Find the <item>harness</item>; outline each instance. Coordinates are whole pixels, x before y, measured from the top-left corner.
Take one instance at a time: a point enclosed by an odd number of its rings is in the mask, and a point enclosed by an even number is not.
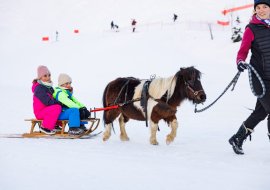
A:
[[[151,75],[150,80],[148,80],[144,83],[142,91],[141,96],[142,97],[130,100],[127,100],[128,84],[129,83],[131,79],[135,79],[137,78],[129,77],[128,78],[129,80],[123,85],[117,97],[116,98],[114,103],[109,104],[109,106],[114,106],[118,105],[121,106],[135,102],[140,101],[141,101],[140,104],[142,107],[145,114],[146,123],[146,127],[148,127],[148,122],[147,107],[148,99],[150,98],[154,99],[149,93],[148,91],[151,83],[154,78],[155,80],[155,75]],[[122,103],[118,103],[119,98],[122,92],[125,87],[126,87],[125,98],[124,102]]]
[[[194,101],[197,103],[195,104],[199,103],[197,104],[201,103],[201,100],[199,100],[198,101],[197,96],[199,92],[203,92],[204,90],[203,89],[196,91],[190,86],[194,86],[193,85],[189,83],[195,83],[192,81],[188,81],[186,82],[185,80],[186,91],[186,93],[188,88],[194,95]]]

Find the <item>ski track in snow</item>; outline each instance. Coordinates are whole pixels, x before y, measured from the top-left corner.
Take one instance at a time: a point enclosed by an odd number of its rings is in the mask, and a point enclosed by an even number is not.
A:
[[[199,105],[198,110],[212,103],[223,91],[237,73],[235,61],[240,43],[232,44],[230,40],[231,31],[213,31],[214,40],[210,39],[209,31],[175,30],[168,28],[154,30],[147,32],[129,33],[103,37],[102,29],[108,28],[112,19],[121,26],[127,26],[131,17],[142,23],[161,21],[170,21],[174,12],[182,19],[197,19],[214,20],[220,16],[219,12],[233,4],[237,6],[253,3],[253,1],[229,1],[225,3],[209,0],[203,2],[196,0],[191,2],[183,1],[120,1],[41,1],[36,5],[31,0],[13,4],[12,1],[2,0],[0,4],[0,87],[1,107],[0,134],[21,134],[30,131],[30,122],[24,122],[25,118],[34,118],[32,103],[31,81],[36,77],[36,70],[39,65],[46,65],[50,69],[55,87],[60,73],[67,73],[73,78],[74,96],[89,107],[102,107],[101,98],[106,84],[118,77],[132,76],[145,79],[154,74],[161,77],[173,76],[181,67],[194,66],[202,72],[202,84],[207,95],[206,105]],[[233,92],[229,91],[212,107],[205,112],[194,114],[194,105],[186,101],[180,106],[177,113],[179,125],[176,139],[171,145],[166,145],[166,135],[170,133],[170,128],[161,120],[159,124],[161,131],[157,133],[158,146],[151,146],[149,142],[150,132],[145,123],[132,120],[127,123],[126,129],[131,142],[120,142],[118,119],[114,123],[116,133],[106,142],[102,142],[102,135],[87,139],[8,139],[0,138],[0,189],[118,189],[243,189],[248,190],[269,189],[270,163],[270,151],[266,120],[259,124],[252,135],[252,141],[247,140],[244,144],[245,155],[236,155],[227,141],[238,129],[251,112],[243,107],[254,108],[256,100],[249,87],[247,72],[243,72]],[[59,28],[59,43],[41,42],[41,37],[48,34]],[[250,17],[252,9],[237,12],[244,27]],[[83,29],[79,35],[72,34],[73,29]],[[95,132],[104,131],[103,121]],[[102,119],[102,112],[98,112],[97,117]],[[188,17],[191,10],[194,12]]]

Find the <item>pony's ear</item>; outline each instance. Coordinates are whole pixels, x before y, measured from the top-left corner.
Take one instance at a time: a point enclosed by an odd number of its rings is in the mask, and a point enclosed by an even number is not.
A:
[[[180,68],[180,74],[186,78],[187,76],[188,78],[189,72],[187,69],[182,68]]]

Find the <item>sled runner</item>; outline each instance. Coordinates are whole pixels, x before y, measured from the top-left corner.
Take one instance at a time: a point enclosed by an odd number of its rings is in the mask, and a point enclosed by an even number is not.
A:
[[[92,118],[90,119],[80,120],[83,121],[91,122],[91,125],[88,130],[84,133],[80,135],[69,135],[67,131],[66,133],[65,130],[66,124],[70,121],[68,120],[59,120],[56,122],[61,122],[62,124],[62,128],[61,132],[56,132],[55,134],[51,135],[46,134],[40,131],[33,131],[37,123],[39,127],[40,127],[43,120],[31,119],[25,119],[25,121],[31,121],[32,124],[31,127],[30,133],[25,133],[22,135],[10,135],[2,136],[0,137],[13,138],[65,138],[69,139],[82,138],[90,138],[99,134],[101,133],[95,134],[90,134],[92,133],[96,130],[99,124],[100,120],[101,119]],[[95,122],[96,124],[94,128],[94,126]]]

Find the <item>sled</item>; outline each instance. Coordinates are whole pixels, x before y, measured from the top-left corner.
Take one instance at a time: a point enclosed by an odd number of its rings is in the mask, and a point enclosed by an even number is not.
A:
[[[100,119],[95,118],[91,118],[91,119],[80,120],[83,121],[91,122],[91,125],[88,130],[84,133],[80,135],[71,135],[66,132],[65,131],[66,124],[70,121],[68,120],[59,120],[56,122],[61,122],[62,124],[62,128],[61,132],[56,132],[55,134],[49,135],[40,131],[33,131],[37,123],[39,127],[40,127],[43,120],[31,119],[25,119],[25,121],[31,121],[32,125],[31,126],[30,133],[25,133],[21,135],[9,135],[3,136],[1,137],[8,138],[53,138],[51,139],[58,138],[70,139],[83,138],[90,138],[97,135],[101,133],[102,132],[95,134],[90,134],[92,133],[96,130],[99,125]],[[97,124],[94,126],[95,122]]]

